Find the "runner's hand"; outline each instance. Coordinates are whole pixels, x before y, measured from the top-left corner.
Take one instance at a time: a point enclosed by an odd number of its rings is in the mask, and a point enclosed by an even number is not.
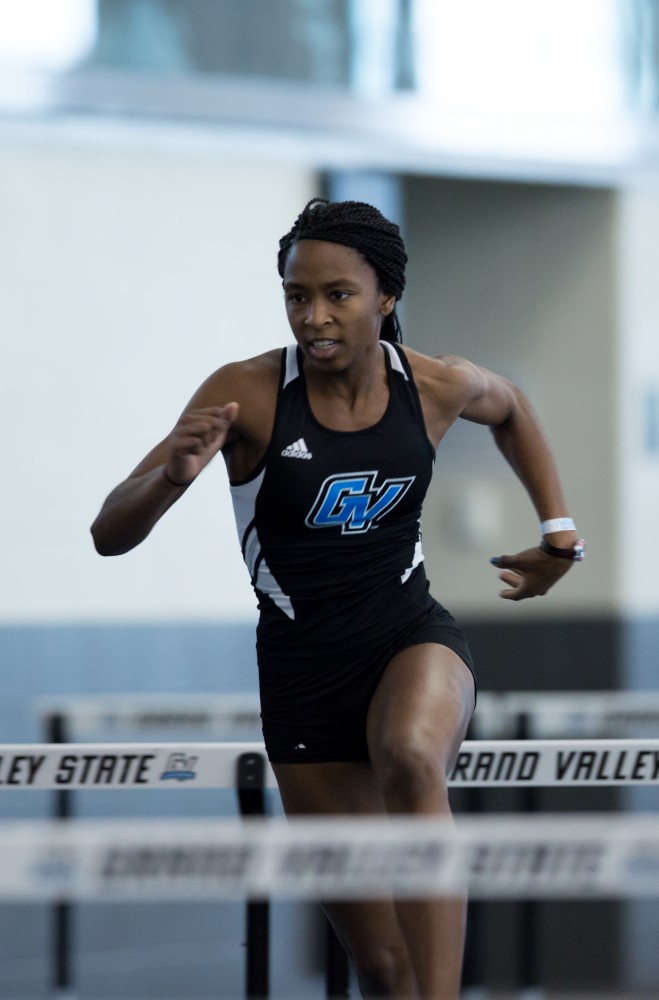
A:
[[[189,411],[182,415],[170,435],[170,457],[165,467],[167,475],[172,481],[182,485],[191,483],[225,444],[230,429],[237,417],[239,408],[237,403],[232,402],[220,407],[207,407]]]
[[[570,560],[546,554],[540,548],[536,547],[521,552],[515,555],[505,555],[493,558],[490,562],[504,572],[499,573],[499,579],[508,586],[498,594],[504,599],[517,601],[532,597],[544,595],[554,584],[566,574],[573,564]]]

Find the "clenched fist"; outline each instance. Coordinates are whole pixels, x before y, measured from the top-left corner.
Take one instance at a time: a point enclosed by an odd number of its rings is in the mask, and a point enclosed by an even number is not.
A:
[[[174,485],[189,486],[203,469],[222,448],[226,442],[230,429],[238,414],[239,407],[237,403],[232,402],[220,407],[207,407],[189,411],[183,414],[169,436],[170,456],[165,468],[165,475]]]

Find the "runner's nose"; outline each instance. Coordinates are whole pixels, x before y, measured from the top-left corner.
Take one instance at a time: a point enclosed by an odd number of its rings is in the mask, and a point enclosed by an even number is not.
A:
[[[331,317],[329,313],[328,304],[321,299],[313,299],[308,302],[305,318],[305,324],[313,330],[318,331],[327,326],[331,321]]]

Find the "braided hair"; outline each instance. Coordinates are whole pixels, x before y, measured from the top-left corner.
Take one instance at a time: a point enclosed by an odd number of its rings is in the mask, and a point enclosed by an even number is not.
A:
[[[359,252],[375,272],[381,291],[400,300],[405,286],[405,266],[408,259],[399,227],[385,218],[376,208],[364,202],[352,201],[331,202],[322,198],[313,198],[305,207],[296,220],[291,230],[279,240],[278,271],[282,279],[289,252],[296,243],[304,239],[323,240],[347,246]],[[384,317],[380,334],[381,339],[400,343],[403,338],[395,307],[391,314]]]

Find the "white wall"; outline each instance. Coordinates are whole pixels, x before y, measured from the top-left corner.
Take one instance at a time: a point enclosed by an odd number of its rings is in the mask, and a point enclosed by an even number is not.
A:
[[[501,585],[489,557],[528,548],[539,540],[539,524],[526,494],[494,446],[487,429],[458,421],[439,449],[435,479],[424,513],[424,549],[434,594],[456,612],[518,620],[523,617],[580,615],[617,608],[620,594],[615,539],[618,523],[615,382],[618,328],[616,195],[612,191],[418,178],[409,180],[406,208],[407,243],[412,249],[405,299],[404,337],[411,346],[431,354],[459,354],[511,378],[528,393],[554,452],[572,514],[589,544],[588,555],[546,598],[514,604],[497,598]]]
[[[5,129],[0,135],[0,404],[2,408],[2,497],[0,581],[0,620],[4,623],[36,621],[233,619],[254,616],[254,600],[238,547],[222,460],[216,461],[136,551],[115,559],[102,559],[94,553],[88,529],[105,495],[167,431],[198,384],[219,365],[290,341],[276,268],[277,241],[315,190],[314,175],[281,159],[274,163],[232,154],[210,143],[162,142],[152,127],[141,136],[116,130],[112,144],[34,126],[28,132]]]
[[[0,405],[2,409],[2,517],[0,521],[0,622],[255,618],[253,597],[235,538],[223,464],[218,460],[136,551],[117,559],[102,559],[94,553],[87,529],[105,495],[168,429],[199,382],[217,365],[289,341],[275,261],[277,240],[317,188],[313,172],[279,157],[276,161],[231,152],[226,143],[166,141],[155,126],[143,131],[114,129],[111,142],[51,127],[3,128],[0,137]],[[403,312],[406,342],[429,353],[458,352],[510,376],[528,391],[556,453],[572,510],[589,543],[588,557],[546,600],[512,606],[497,599],[498,583],[488,557],[535,542],[535,514],[484,429],[464,424],[453,430],[441,450],[424,521],[424,546],[434,591],[460,614],[549,616],[611,610],[654,614],[659,604],[654,516],[659,498],[659,457],[647,450],[647,399],[659,390],[658,297],[654,263],[659,201],[656,186],[639,186],[626,192],[413,178],[406,181],[405,232],[411,259]]]
[[[659,282],[658,278],[659,184],[655,181],[636,184],[620,195],[618,210],[620,239],[620,336],[616,367],[616,381],[618,420],[617,450],[619,469],[620,520],[616,536],[622,609],[631,616],[657,615],[659,611],[659,533],[656,526],[659,509]]]

